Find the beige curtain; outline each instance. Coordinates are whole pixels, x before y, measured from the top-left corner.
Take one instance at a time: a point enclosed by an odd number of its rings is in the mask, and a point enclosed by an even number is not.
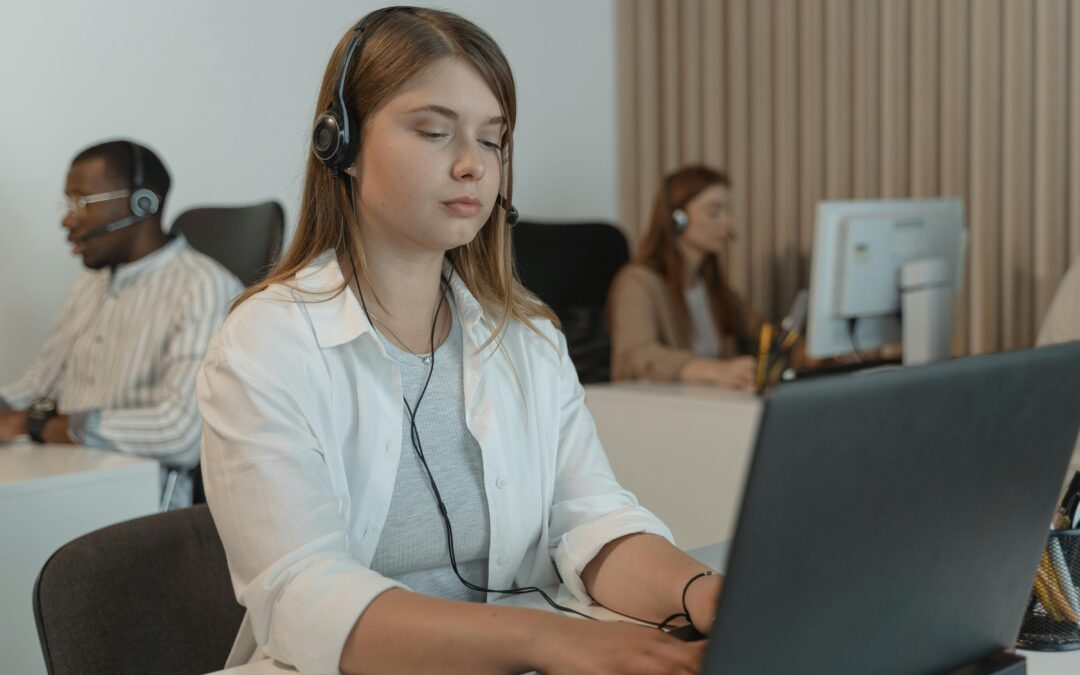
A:
[[[798,288],[807,285],[815,203],[823,199],[962,196],[970,232],[968,282],[959,299],[955,352],[961,354],[1020,348],[1033,344],[1038,325],[1070,260],[1080,258],[1080,0],[617,0],[620,128],[620,221],[634,243],[641,236],[660,177],[685,163],[706,162],[731,174],[740,241],[729,254],[728,271],[734,286],[762,313],[775,317],[783,313]]]

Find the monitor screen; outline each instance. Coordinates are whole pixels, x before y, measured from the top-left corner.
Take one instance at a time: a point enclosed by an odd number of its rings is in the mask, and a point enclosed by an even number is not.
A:
[[[807,352],[811,357],[821,358],[874,349],[901,342],[901,315],[900,278],[902,266],[917,261],[937,260],[942,263],[946,283],[954,295],[963,278],[966,243],[962,202],[958,199],[873,201],[829,201],[818,204],[813,244],[807,340]]]

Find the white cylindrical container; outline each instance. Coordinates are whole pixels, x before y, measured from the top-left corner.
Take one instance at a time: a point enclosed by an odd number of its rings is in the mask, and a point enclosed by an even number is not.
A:
[[[952,330],[952,313],[951,309],[953,290],[945,260],[938,258],[928,258],[910,262],[902,266],[900,284],[903,351],[904,366],[930,363],[947,359]]]

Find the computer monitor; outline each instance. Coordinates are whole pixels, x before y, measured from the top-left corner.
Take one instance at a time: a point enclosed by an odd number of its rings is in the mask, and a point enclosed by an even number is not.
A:
[[[963,277],[966,242],[962,202],[958,199],[876,201],[828,201],[818,204],[812,255],[807,341],[807,355],[820,358],[871,350],[902,341],[900,275],[904,272],[922,294],[910,296],[922,300],[908,306],[920,310],[918,320],[935,324],[929,327],[937,335],[944,335],[946,347],[952,326],[950,305]],[[923,280],[943,291],[935,302]],[[921,310],[942,315],[925,319]]]

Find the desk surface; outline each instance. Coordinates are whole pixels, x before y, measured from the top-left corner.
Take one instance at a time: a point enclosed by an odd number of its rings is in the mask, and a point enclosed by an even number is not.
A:
[[[1056,653],[1025,652],[1019,652],[1027,658],[1027,675],[1075,675],[1080,672],[1080,651]],[[270,660],[262,661],[218,672],[212,675],[279,675],[298,672],[293,669]],[[690,551],[691,555],[706,564],[721,570],[725,569],[729,543],[724,542],[698,548]],[[611,620],[622,617],[597,606],[585,607],[566,592],[564,587],[558,587],[558,595],[557,602],[583,611],[599,619]],[[503,599],[500,603],[546,610],[550,609],[543,600],[534,594]],[[557,589],[546,589],[553,592]]]
[[[0,492],[7,494],[29,483],[48,484],[85,479],[89,473],[108,472],[115,475],[137,474],[158,466],[156,462],[139,457],[73,445],[45,444],[41,445],[26,441],[0,443]]]

